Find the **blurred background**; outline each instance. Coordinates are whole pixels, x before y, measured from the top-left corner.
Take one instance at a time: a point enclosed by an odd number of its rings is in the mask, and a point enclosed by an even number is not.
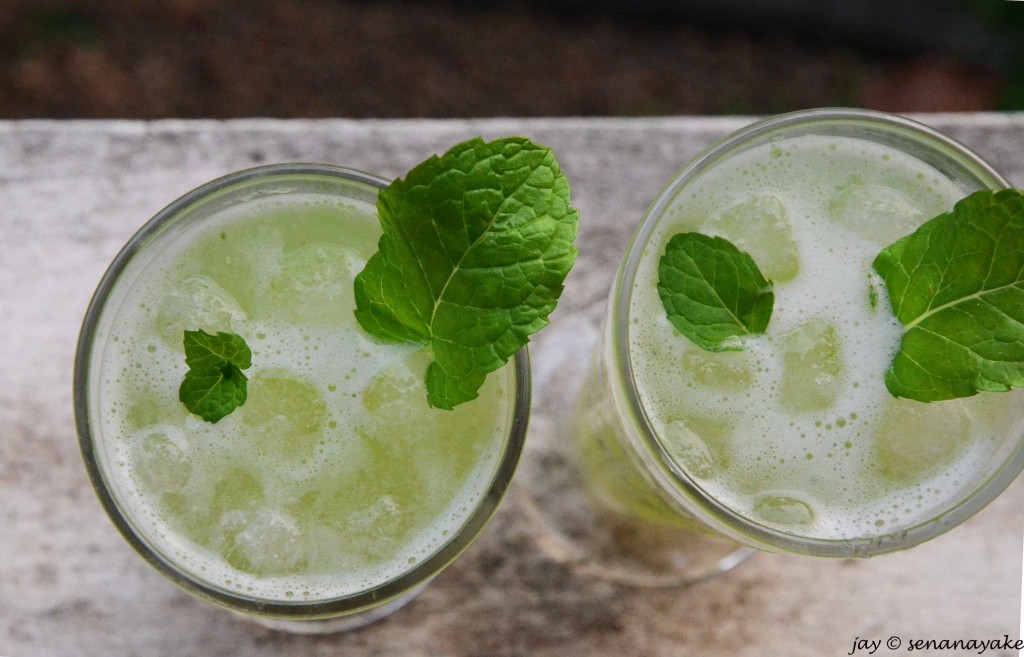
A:
[[[323,117],[621,116],[688,114],[764,114],[827,105],[858,106],[897,112],[932,111],[1024,110],[1024,1],[1000,0],[493,0],[486,2],[430,0],[79,0],[0,0],[0,118]]]

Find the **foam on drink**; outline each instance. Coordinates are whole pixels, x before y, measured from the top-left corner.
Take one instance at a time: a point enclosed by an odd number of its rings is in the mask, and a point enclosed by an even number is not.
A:
[[[869,141],[842,137],[801,136],[783,139],[730,156],[729,163],[709,168],[680,193],[646,245],[630,299],[629,350],[638,393],[649,420],[670,457],[712,497],[757,523],[802,536],[829,539],[881,536],[933,516],[963,489],[970,489],[1019,416],[1023,397],[1020,391],[928,404],[892,398],[884,385],[884,374],[899,346],[901,327],[892,315],[883,285],[870,266],[881,249],[933,216],[949,210],[970,191],[912,156]],[[695,346],[671,327],[656,289],[658,261],[671,235],[690,231],[722,236],[750,253],[775,288],[774,312],[765,335],[745,340],[742,352],[710,353]]]
[[[97,452],[113,495],[140,536],[158,553],[209,585],[258,599],[307,601],[337,598],[381,585],[430,557],[459,531],[487,491],[499,463],[514,407],[514,373],[511,365],[489,376],[478,399],[447,412],[428,408],[423,378],[430,356],[417,347],[376,343],[358,328],[353,313],[352,280],[375,250],[379,232],[373,205],[316,194],[272,196],[225,209],[199,225],[177,224],[175,238],[157,242],[163,249],[132,282],[129,291],[111,296],[116,316],[100,354]],[[188,414],[176,393],[185,372],[182,331],[199,328],[240,334],[254,351],[246,404],[214,425]]]

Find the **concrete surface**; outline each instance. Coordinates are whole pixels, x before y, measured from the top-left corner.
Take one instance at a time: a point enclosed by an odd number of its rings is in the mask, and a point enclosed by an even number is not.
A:
[[[581,213],[580,256],[551,325],[533,343],[534,401],[527,464],[559,439],[567,399],[573,396],[594,340],[611,276],[646,205],[680,166],[716,138],[747,123],[748,119],[659,119],[423,121],[46,122],[0,123],[0,653],[4,657],[140,655],[244,655],[491,656],[848,655],[855,639],[982,638],[1019,635],[1024,482],[1018,480],[1002,497],[961,527],[913,551],[865,561],[826,561],[762,553],[728,574],[684,590],[634,589],[585,577],[544,556],[523,511],[524,484],[518,480],[504,506],[477,543],[414,602],[385,621],[350,634],[319,637],[294,636],[263,629],[192,599],[142,563],[105,518],[80,463],[71,410],[72,360],[79,322],[106,264],[140,224],[184,191],[224,173],[260,163],[297,160],[338,163],[392,177],[469,135],[525,134],[554,148],[573,184],[574,203]],[[1024,115],[922,116],[978,151],[1016,184],[1024,187]]]

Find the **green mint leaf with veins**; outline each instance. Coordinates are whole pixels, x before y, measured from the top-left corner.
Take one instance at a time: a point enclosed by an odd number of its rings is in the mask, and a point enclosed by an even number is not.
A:
[[[723,238],[707,236],[699,233],[680,233],[671,238],[659,263],[657,288],[671,324],[698,347],[714,352],[742,349],[736,339],[753,334],[763,333],[771,317],[774,301],[771,282],[766,280],[751,256]]]
[[[179,399],[191,413],[198,415],[208,422],[215,423],[232,412],[247,400],[247,379],[241,370],[251,367],[251,352],[244,340],[238,335],[220,332],[213,336],[201,330],[184,332],[184,347],[187,364],[189,368],[179,389]]]
[[[926,402],[971,396],[981,391],[1004,391],[1024,385],[1024,192],[1017,190],[979,191],[958,202],[952,211],[933,218],[914,232],[882,250],[872,265],[886,284],[893,312],[904,327],[900,348],[884,378],[888,389],[895,396]]]
[[[429,405],[447,410],[476,397],[486,375],[500,367],[528,342],[528,337],[546,325],[577,253],[573,243],[577,230],[578,212],[570,207],[569,184],[550,149],[519,137],[487,142],[476,137],[422,163],[380,193],[376,204],[383,232],[376,252],[355,280],[356,317],[362,327],[373,336],[390,341],[428,343],[433,359],[425,375]]]

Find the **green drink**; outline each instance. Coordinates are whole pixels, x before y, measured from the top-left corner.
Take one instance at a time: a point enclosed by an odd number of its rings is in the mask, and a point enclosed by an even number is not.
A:
[[[118,528],[144,557],[186,590],[227,607],[297,631],[332,631],[375,620],[407,600],[468,545],[490,516],[507,485],[522,446],[529,394],[525,352],[486,380],[478,398],[449,412],[429,408],[423,379],[430,357],[421,347],[377,342],[359,328],[354,317],[353,280],[376,249],[380,231],[374,202],[385,181],[336,167],[269,166],[232,175],[196,190],[165,209],[133,238],[105,276],[89,311],[81,339],[76,372],[76,411],[85,459],[99,495]],[[214,424],[193,415],[179,402],[178,389],[185,371],[182,341],[186,329],[240,334],[253,350],[246,403]]]
[[[744,129],[700,156],[673,180],[649,209],[617,278],[597,365],[582,392],[576,417],[580,472],[599,505],[624,522],[634,522],[633,535],[659,535],[653,546],[633,548],[656,566],[645,571],[660,581],[690,581],[733,566],[743,554],[738,546],[829,556],[867,556],[910,547],[957,525],[995,497],[1021,471],[1024,394],[1020,390],[926,404],[894,398],[886,389],[885,372],[900,346],[902,327],[892,315],[884,286],[871,267],[880,250],[975,190],[1006,188],[1006,182],[965,148],[913,122],[868,112],[823,110],[778,117]],[[750,254],[774,285],[775,308],[766,332],[743,341],[741,350],[716,353],[699,348],[671,325],[657,288],[659,261],[671,236],[689,231],[721,236]],[[688,540],[696,552],[677,554],[673,546]]]

